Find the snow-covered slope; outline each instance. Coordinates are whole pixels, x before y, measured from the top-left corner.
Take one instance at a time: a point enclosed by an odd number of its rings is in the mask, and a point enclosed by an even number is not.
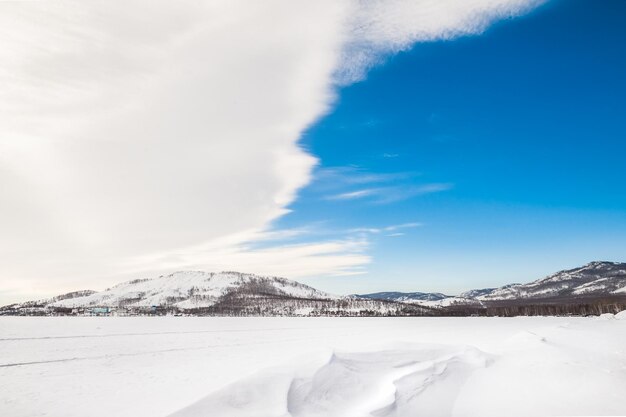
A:
[[[626,296],[626,263],[595,261],[578,268],[561,271],[544,278],[525,284],[510,284],[497,288],[490,288],[476,289],[464,292],[457,296],[450,296],[439,293],[430,293],[414,292],[410,293],[396,292],[385,292],[357,295],[362,298],[381,299],[430,307],[439,308],[469,306],[486,306],[492,304],[488,302],[502,302],[506,301],[517,302],[526,300],[549,299],[557,303],[561,300],[569,302],[574,298],[580,299],[592,297],[613,296]]]
[[[498,288],[485,288],[481,289],[475,289],[464,292],[460,294],[460,297],[465,298],[472,299],[489,294],[496,290]],[[513,285],[519,285],[517,284],[510,284]]]
[[[335,299],[339,297],[315,289],[300,283],[277,277],[266,277],[235,272],[210,273],[199,271],[182,271],[152,279],[134,280],[120,284],[101,292],[94,293],[84,297],[62,300],[52,303],[50,307],[90,307],[94,306],[103,307],[133,307],[170,306],[185,309],[209,307],[215,304],[225,295],[244,288],[257,289],[259,294],[270,294],[278,296],[309,299]]]
[[[424,301],[436,301],[444,299],[450,297],[450,296],[440,293],[407,292],[376,292],[378,293],[360,294],[356,296],[363,298],[388,300],[401,302]]]
[[[463,296],[452,296],[439,300],[429,301],[425,301],[417,302],[420,306],[439,308],[451,307],[462,306],[466,306],[470,305],[475,306],[483,305],[481,301],[476,299],[461,297]]]
[[[288,279],[235,272],[208,273],[199,271],[182,271],[152,279],[141,279],[125,282],[100,292],[85,291],[41,301],[10,305],[0,308],[0,315],[110,314],[149,314],[182,313],[198,315],[253,316],[264,315],[270,316],[283,315],[295,316],[352,315],[416,315],[429,314],[430,310],[417,306],[389,301],[336,296]]]
[[[95,293],[95,291],[89,290],[82,290],[80,291],[75,291],[50,298],[13,304],[9,306],[0,307],[0,312],[4,309],[8,307],[12,308],[14,310],[20,310],[24,313],[36,313],[47,306],[64,300],[68,301],[75,298],[81,298],[89,296]]]
[[[512,284],[488,291],[484,294],[473,297],[483,301],[554,298],[563,297],[590,296],[600,296],[618,294],[626,292],[626,263],[595,261],[578,268],[560,271],[545,278],[525,284]]]
[[[460,305],[475,304],[480,302],[469,297],[463,297],[451,296],[440,293],[407,292],[376,292],[378,293],[361,294],[356,297],[371,299],[384,300],[438,308],[451,306],[459,304]]]

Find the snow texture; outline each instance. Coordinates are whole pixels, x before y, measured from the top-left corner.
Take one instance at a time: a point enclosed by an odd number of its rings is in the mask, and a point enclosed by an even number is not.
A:
[[[0,415],[13,417],[158,416],[189,417],[262,417],[471,416],[626,415],[626,317],[623,312],[616,315],[585,318],[528,317],[510,318],[274,318],[105,317],[0,317]]]

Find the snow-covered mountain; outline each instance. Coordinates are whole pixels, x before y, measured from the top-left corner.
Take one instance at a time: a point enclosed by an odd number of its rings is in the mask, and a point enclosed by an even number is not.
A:
[[[438,301],[450,297],[450,296],[440,293],[406,292],[376,292],[378,293],[360,294],[356,295],[362,298],[387,300],[401,302],[426,301]]]
[[[182,271],[149,279],[141,279],[125,282],[100,292],[86,291],[72,293],[50,299],[11,305],[0,308],[0,314],[25,314],[86,313],[103,310],[134,314],[174,312],[203,315],[414,315],[429,314],[429,309],[395,302],[336,296],[288,279],[235,272],[210,273],[198,271]]]
[[[469,299],[473,299],[477,298],[481,296],[487,295],[491,293],[497,289],[498,288],[484,288],[482,289],[475,289],[464,292],[460,294],[460,297]],[[510,284],[513,285],[519,285],[517,284]]]
[[[50,305],[63,300],[70,300],[74,298],[81,298],[89,296],[95,293],[95,291],[89,290],[82,290],[80,291],[76,291],[60,295],[50,298],[8,305],[9,306],[0,307],[0,315],[4,312],[12,312],[10,311],[18,312],[23,315],[41,315],[46,306]]]
[[[407,292],[376,292],[378,293],[360,294],[355,297],[379,300],[385,300],[403,303],[413,304],[422,306],[440,308],[460,304],[464,305],[471,304],[479,304],[480,302],[469,297],[464,297],[450,296],[445,294],[439,293]]]
[[[579,300],[602,297],[626,297],[626,263],[596,261],[575,269],[560,271],[547,277],[525,284],[510,284],[497,288],[474,289],[462,293],[458,296],[449,296],[441,293],[403,292],[383,292],[357,295],[362,298],[381,299],[430,307],[447,309],[449,313],[465,306],[483,308],[487,308],[495,303],[512,302],[522,303],[535,300],[550,300],[557,304],[561,302],[571,303]],[[471,310],[467,314],[474,314],[477,310]]]
[[[0,307],[0,315],[90,314],[96,309],[131,314],[153,314],[174,313],[204,315],[289,315],[293,316],[348,315],[459,315],[488,314],[492,315],[547,314],[594,314],[626,308],[626,263],[606,262],[592,262],[582,267],[558,272],[547,277],[525,284],[511,284],[497,288],[489,288],[467,291],[458,296],[450,296],[440,293],[404,292],[384,292],[347,296],[333,295],[288,279],[233,272],[208,273],[197,271],[184,271],[154,278],[129,281],[100,292],[88,291],[77,291],[52,298]]]
[[[466,293],[462,296],[483,301],[517,300],[532,299],[565,298],[591,296],[626,295],[626,263],[595,261],[578,268],[560,271],[541,279],[525,284],[511,284],[495,289],[474,290]]]
[[[282,278],[274,277],[266,277],[235,272],[210,273],[199,271],[181,271],[151,279],[145,279],[135,280],[119,284],[104,291],[90,294],[83,297],[64,299],[51,303],[50,307],[66,307],[70,308],[81,307],[137,307],[168,306],[186,309],[209,307],[213,306],[227,294],[245,289],[254,290],[259,294],[269,294],[293,298],[314,299],[337,299],[337,296],[322,292],[303,284]]]

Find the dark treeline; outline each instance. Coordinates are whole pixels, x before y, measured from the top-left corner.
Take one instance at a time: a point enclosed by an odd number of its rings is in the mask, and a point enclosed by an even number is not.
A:
[[[451,306],[440,313],[445,316],[496,316],[503,317],[526,316],[585,316],[609,313],[615,314],[626,309],[626,296],[596,296],[588,297],[558,299],[498,301],[486,303],[482,306],[468,305]]]

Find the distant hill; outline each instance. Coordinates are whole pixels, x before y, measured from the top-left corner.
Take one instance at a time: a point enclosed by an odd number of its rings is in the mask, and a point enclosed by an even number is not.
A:
[[[357,295],[358,297],[372,299],[380,299],[403,302],[420,301],[438,301],[450,297],[450,296],[440,293],[407,292],[376,292],[378,293],[361,294]]]
[[[384,292],[347,296],[336,296],[288,279],[235,272],[208,273],[199,271],[183,271],[154,278],[129,281],[100,292],[90,291],[78,291],[43,300],[14,304],[0,308],[0,315],[46,315],[69,314],[73,315],[150,314],[216,315],[239,316],[364,316],[497,315],[502,316],[525,315],[597,314],[626,310],[626,263],[596,261],[575,269],[565,270],[526,284],[511,284],[496,288],[474,289],[453,297],[440,293],[406,292]]]
[[[101,292],[85,291],[72,293],[49,299],[10,305],[0,308],[0,314],[11,315],[92,314],[168,314],[251,316],[257,315],[272,316],[325,316],[428,315],[433,313],[427,308],[389,301],[372,300],[332,295],[288,279],[233,272],[209,273],[198,271],[182,271],[150,279],[141,279],[122,283]]]
[[[621,294],[626,295],[626,263],[622,263],[602,261],[595,261],[581,267],[557,272],[544,278],[525,284],[510,284],[496,289],[472,290],[477,294],[473,298],[485,301],[531,299],[543,299],[561,297],[603,296]]]
[[[496,315],[579,314],[599,314],[605,312],[614,312],[626,307],[626,263],[595,261],[578,268],[560,271],[547,277],[525,284],[509,284],[496,288],[473,289],[462,293],[458,296],[450,296],[439,293],[405,292],[382,292],[358,295],[363,298],[395,301],[435,308],[443,315]]]
[[[446,295],[441,293],[405,292],[376,292],[378,293],[361,294],[355,295],[356,297],[368,299],[393,301],[424,306],[428,307],[439,308],[448,307],[452,305],[468,305],[477,303],[480,304],[478,301],[468,298]]]

